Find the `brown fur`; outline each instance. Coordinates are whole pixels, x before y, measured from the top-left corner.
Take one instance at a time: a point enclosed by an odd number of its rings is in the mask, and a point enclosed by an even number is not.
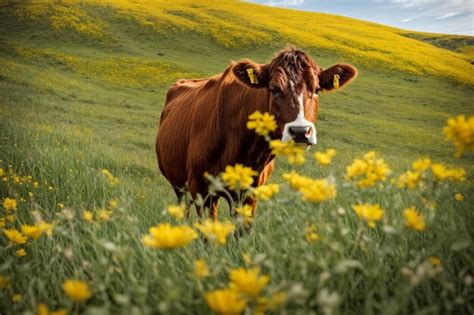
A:
[[[193,198],[200,194],[204,197],[208,191],[207,183],[203,175],[206,172],[215,176],[222,172],[226,166],[240,163],[257,171],[259,175],[254,181],[254,186],[265,184],[273,169],[274,161],[267,143],[264,139],[246,128],[248,116],[257,110],[264,112],[269,112],[275,116],[278,124],[278,130],[271,135],[274,139],[281,138],[283,126],[296,118],[298,111],[297,94],[304,93],[305,117],[312,122],[316,119],[318,108],[317,98],[313,98],[313,92],[318,88],[329,90],[333,87],[329,79],[334,71],[341,75],[341,87],[354,77],[356,70],[350,66],[342,65],[333,66],[326,74],[307,54],[293,47],[282,50],[268,65],[260,65],[248,60],[232,64],[222,73],[208,79],[194,80],[179,80],[167,93],[166,104],[161,116],[159,131],[156,141],[156,150],[160,169],[163,174],[174,187],[180,201],[182,197],[181,189],[187,186]],[[217,218],[217,197],[205,204],[211,210],[211,216]],[[251,84],[247,74],[247,68],[253,68],[258,78],[259,84]],[[246,203],[256,207],[256,200],[248,199]],[[292,88],[289,84],[290,79],[295,84]],[[276,95],[274,90],[281,91]]]

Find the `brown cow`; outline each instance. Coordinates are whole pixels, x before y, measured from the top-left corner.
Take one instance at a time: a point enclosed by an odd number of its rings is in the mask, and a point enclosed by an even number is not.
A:
[[[274,115],[278,126],[277,130],[271,134],[272,139],[293,140],[309,145],[316,144],[316,130],[313,122],[316,121],[318,108],[318,92],[331,90],[346,85],[356,77],[358,71],[350,65],[338,64],[324,70],[315,63],[306,53],[293,47],[288,47],[278,53],[276,57],[268,64],[258,64],[248,60],[233,62],[224,72],[207,79],[191,80],[181,79],[168,91],[165,106],[161,116],[159,131],[156,141],[156,150],[160,170],[172,185],[180,202],[183,197],[183,188],[187,187],[193,199],[199,194],[205,196],[208,192],[208,184],[203,175],[206,171],[212,175],[219,175],[227,165],[242,164],[256,170],[260,175],[254,179],[254,187],[264,184],[270,175],[274,165],[273,156],[265,139],[246,127],[248,116],[257,110]],[[211,217],[217,218],[217,198],[207,200],[205,208],[211,208]],[[252,69],[257,78],[251,82],[248,69]],[[255,211],[256,201],[249,198],[246,203],[252,205]]]

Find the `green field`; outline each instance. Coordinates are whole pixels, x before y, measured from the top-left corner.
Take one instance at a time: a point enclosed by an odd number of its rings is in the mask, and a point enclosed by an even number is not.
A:
[[[10,284],[0,281],[0,314],[33,314],[41,302],[52,310],[66,308],[69,313],[106,314],[209,314],[204,292],[226,287],[229,269],[248,265],[257,266],[272,278],[263,295],[268,297],[279,291],[288,295],[285,303],[269,313],[305,314],[473,314],[474,276],[472,173],[474,156],[471,150],[456,160],[453,146],[441,133],[449,116],[473,114],[474,87],[472,58],[473,38],[415,33],[342,17],[269,8],[231,1],[177,2],[165,10],[164,2],[91,1],[86,3],[30,1],[25,4],[0,0],[0,166],[5,173],[0,184],[0,200],[8,197],[17,199],[16,222],[6,222],[6,229],[34,223],[39,217],[56,225],[53,234],[12,247],[3,233],[0,237],[0,280],[8,276]],[[179,223],[163,211],[166,205],[176,203],[174,192],[159,172],[153,145],[166,91],[179,78],[208,77],[224,70],[231,60],[246,58],[265,63],[289,42],[307,51],[324,69],[339,61],[356,65],[360,76],[347,88],[319,96],[318,145],[307,152],[304,166],[292,166],[280,157],[270,182],[281,184],[281,192],[271,201],[260,203],[251,231],[241,237],[230,237],[226,246],[213,246],[199,238],[183,249],[165,250],[145,248],[140,240],[150,227],[165,222]],[[467,180],[462,183],[434,183],[429,175],[424,189],[404,190],[391,183],[420,156],[467,170]],[[393,171],[383,185],[367,189],[357,189],[344,179],[345,166],[372,149],[379,152]],[[303,201],[283,183],[282,174],[292,169],[312,178],[335,177],[338,192],[335,199],[317,205]],[[373,230],[359,220],[351,207],[361,202],[380,203],[386,214]],[[65,279],[82,279],[91,287],[92,296],[86,303],[72,304],[61,287]],[[404,227],[402,210],[413,205],[426,217],[426,230],[420,233]],[[110,219],[88,223],[82,217],[82,211],[106,209],[113,198],[119,201]],[[332,165],[324,168],[313,161],[312,153],[335,147],[337,154]],[[195,259],[205,259],[211,275],[198,281],[193,273]],[[305,240],[304,226],[315,224],[322,239],[312,244]],[[111,186],[101,172],[105,168],[121,181]],[[219,220],[231,220],[225,203],[220,208]],[[441,265],[435,268],[426,262],[433,256],[441,258]],[[191,225],[199,220],[193,210],[184,223]],[[323,28],[324,20],[340,21],[337,27]],[[249,302],[246,314],[256,313],[255,301]],[[465,195],[462,203],[454,199],[455,192]],[[15,251],[24,247],[27,255],[19,257]],[[0,216],[6,218],[6,210],[0,206]],[[253,257],[250,263],[243,258],[246,253]]]

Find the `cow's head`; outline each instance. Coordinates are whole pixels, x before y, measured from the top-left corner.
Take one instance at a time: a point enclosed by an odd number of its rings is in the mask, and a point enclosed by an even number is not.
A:
[[[318,92],[323,91],[330,91],[342,87],[352,81],[357,75],[357,70],[350,65],[338,64],[324,70],[315,63],[306,53],[293,47],[289,47],[280,52],[269,64],[258,64],[248,60],[241,61],[233,66],[233,73],[241,82],[252,88],[265,88],[269,91],[270,112],[277,119],[278,129],[276,135],[284,141],[293,140],[298,143],[304,143],[309,145],[316,144],[317,140],[314,122],[317,118],[318,106]]]

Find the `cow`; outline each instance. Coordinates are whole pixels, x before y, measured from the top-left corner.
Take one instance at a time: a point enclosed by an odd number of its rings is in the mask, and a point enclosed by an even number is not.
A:
[[[165,178],[171,183],[178,198],[178,202],[182,202],[186,188],[190,192],[192,200],[208,194],[208,182],[205,177],[205,173],[215,176],[224,171],[226,166],[239,163],[252,168],[260,174],[254,178],[253,187],[263,185],[271,174],[274,167],[274,157],[265,138],[246,128],[249,115],[256,111],[267,112],[274,115],[278,129],[270,134],[272,139],[290,140],[310,146],[317,143],[315,124],[319,107],[318,92],[329,91],[345,86],[357,76],[357,69],[347,64],[337,64],[327,69],[323,69],[315,63],[309,55],[293,46],[288,46],[276,54],[268,64],[259,64],[247,59],[239,62],[233,62],[221,73],[209,78],[201,79],[179,79],[167,92],[165,105],[161,115],[156,144],[156,151],[159,167]],[[211,217],[216,219],[219,196],[207,199],[203,207],[197,207],[198,215],[202,216],[202,208],[209,209]],[[254,215],[256,207],[256,200],[249,196],[244,202],[252,207]]]

